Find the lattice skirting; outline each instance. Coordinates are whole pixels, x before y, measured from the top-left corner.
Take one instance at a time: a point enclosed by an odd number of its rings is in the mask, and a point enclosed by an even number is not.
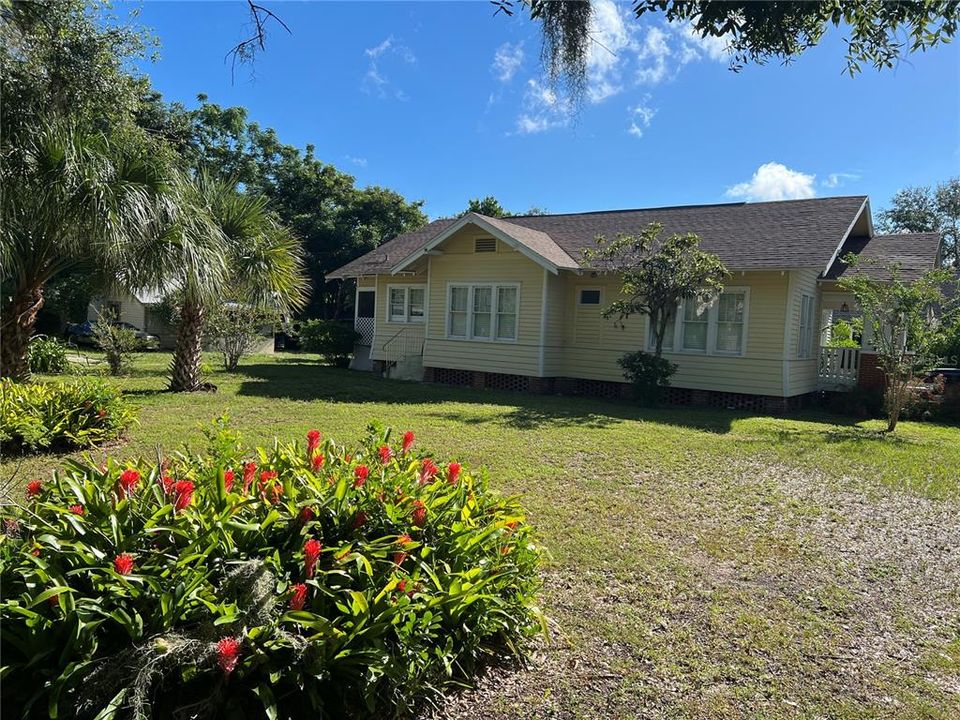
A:
[[[485,389],[598,397],[609,399],[629,399],[633,388],[628,383],[572,378],[543,378],[446,368],[425,368],[425,382]],[[665,392],[664,403],[672,405],[702,406],[751,412],[787,412],[807,406],[814,399],[814,394],[787,398],[743,393],[735,393],[668,387]]]

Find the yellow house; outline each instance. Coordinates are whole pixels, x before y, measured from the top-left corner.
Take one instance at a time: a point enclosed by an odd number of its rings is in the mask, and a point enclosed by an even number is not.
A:
[[[862,369],[861,351],[821,347],[835,318],[857,312],[852,298],[836,288],[845,267],[840,259],[850,252],[901,265],[905,275],[920,273],[938,263],[939,237],[935,234],[875,236],[867,197],[858,196],[758,203],[742,203],[499,218],[470,213],[459,218],[437,220],[419,230],[401,235],[330,274],[329,278],[356,279],[355,326],[363,337],[356,362],[394,377],[507,389],[613,395],[627,387],[616,360],[625,353],[650,347],[646,317],[634,316],[621,323],[602,318],[602,310],[619,294],[620,277],[586,265],[581,250],[595,246],[596,237],[636,233],[653,221],[663,224],[664,234],[694,232],[701,238],[701,248],[718,255],[730,272],[722,295],[701,313],[693,303],[678,308],[664,344],[664,355],[678,366],[670,388],[671,400],[758,409],[778,409],[795,405],[819,389],[837,389],[856,384]]]

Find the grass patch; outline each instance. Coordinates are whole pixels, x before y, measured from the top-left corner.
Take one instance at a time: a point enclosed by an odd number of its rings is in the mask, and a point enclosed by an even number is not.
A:
[[[960,566],[957,510],[960,488],[960,428],[905,421],[892,437],[882,433],[883,424],[810,412],[786,419],[693,408],[644,409],[593,399],[547,397],[387,381],[365,374],[323,367],[310,355],[251,358],[236,374],[210,373],[218,393],[166,394],[167,355],[149,354],[138,359],[134,376],[115,380],[139,408],[140,425],[125,443],[108,449],[120,458],[201,442],[198,427],[226,411],[251,445],[300,437],[313,426],[338,439],[356,438],[371,419],[417,432],[418,443],[442,455],[488,468],[497,489],[520,494],[551,558],[545,573],[544,605],[554,624],[554,638],[526,672],[494,680],[453,703],[447,715],[473,717],[492,707],[502,717],[566,717],[783,718],[954,717],[959,710],[954,654],[960,631],[955,589]],[[24,459],[19,478],[44,477],[63,457],[39,454]],[[1,472],[8,477],[18,462],[4,460]]]

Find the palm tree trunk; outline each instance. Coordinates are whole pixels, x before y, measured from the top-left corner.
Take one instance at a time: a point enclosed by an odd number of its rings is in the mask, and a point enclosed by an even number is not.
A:
[[[181,313],[171,370],[170,391],[193,391],[201,389],[200,367],[202,356],[202,338],[204,315],[204,310],[201,304],[194,301],[185,301]]]
[[[10,377],[16,380],[28,380],[30,376],[28,355],[30,339],[33,334],[37,316],[44,303],[43,287],[21,287],[16,292],[7,312],[4,313],[0,327],[0,335],[2,339],[0,346],[0,376]]]

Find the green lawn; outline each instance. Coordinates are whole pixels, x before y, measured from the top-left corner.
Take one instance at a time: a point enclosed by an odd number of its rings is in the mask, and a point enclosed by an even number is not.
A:
[[[783,419],[683,408],[648,410],[603,401],[477,391],[380,380],[369,375],[322,367],[310,355],[249,359],[237,374],[211,373],[219,392],[177,396],[163,392],[167,355],[145,355],[138,361],[136,375],[119,381],[140,409],[140,425],[109,451],[122,457],[200,443],[199,426],[226,412],[251,444],[298,438],[314,426],[339,439],[356,439],[372,419],[417,433],[418,443],[441,456],[488,468],[498,489],[520,494],[552,560],[544,572],[543,603],[554,629],[525,670],[493,673],[475,690],[451,699],[444,717],[845,718],[952,718],[960,711],[960,428],[904,422],[892,438],[879,432],[883,424],[812,414]],[[60,457],[34,456],[22,461],[19,479],[47,474]],[[21,461],[5,457],[1,470],[7,477]]]

